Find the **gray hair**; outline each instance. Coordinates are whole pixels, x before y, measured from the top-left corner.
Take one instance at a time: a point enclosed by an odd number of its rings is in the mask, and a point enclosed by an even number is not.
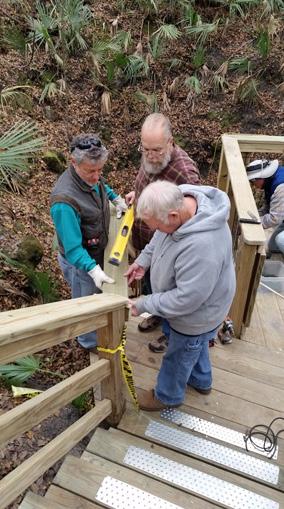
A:
[[[90,133],[81,134],[73,138],[70,147],[70,151],[77,164],[79,164],[85,159],[86,159],[94,163],[98,163],[105,162],[108,157],[108,151],[102,143],[100,139],[96,134]]]
[[[159,180],[148,185],[143,191],[138,199],[137,210],[137,217],[144,219],[153,217],[156,219],[161,221],[165,224],[168,224],[168,212],[182,209],[184,197],[182,191],[173,183],[166,181]]]
[[[155,130],[156,128],[160,128],[163,130],[165,137],[171,137],[172,135],[172,130],[170,121],[168,117],[161,113],[153,113],[149,115],[148,115],[145,120],[142,126],[142,130]]]

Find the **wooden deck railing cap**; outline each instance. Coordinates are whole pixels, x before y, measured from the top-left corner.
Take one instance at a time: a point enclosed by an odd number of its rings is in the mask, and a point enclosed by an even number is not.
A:
[[[38,305],[35,314],[32,308],[26,308],[26,313],[23,309],[4,312],[0,314],[0,345],[5,344],[11,340],[23,339],[24,337],[33,336],[42,332],[50,331],[59,327],[76,323],[89,316],[94,317],[98,317],[126,306],[128,299],[121,296],[109,294],[100,294],[50,304],[39,306]]]
[[[246,218],[250,219],[249,213],[251,213],[256,217],[258,217],[258,212],[253,195],[250,184],[247,178],[246,171],[237,138],[231,135],[222,135],[223,148],[227,166],[230,177],[230,181],[234,195],[235,204],[239,218]],[[240,223],[245,243],[251,245],[263,245],[265,242],[265,235],[262,226],[257,224],[252,224]]]

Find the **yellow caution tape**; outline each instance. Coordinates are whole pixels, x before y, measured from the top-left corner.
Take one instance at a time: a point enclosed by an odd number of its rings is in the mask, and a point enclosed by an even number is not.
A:
[[[125,350],[126,340],[126,326],[124,326],[121,335],[120,344],[114,349],[105,348],[101,347],[97,347],[98,351],[106,353],[113,354],[120,352],[120,360],[123,377],[134,404],[137,410],[139,410],[139,405],[137,395],[135,389],[133,378],[133,371],[131,366],[127,358]]]
[[[17,387],[12,385],[11,388],[12,388],[13,396],[16,397],[27,396],[31,398],[39,394],[44,391],[34,389],[21,387]]]

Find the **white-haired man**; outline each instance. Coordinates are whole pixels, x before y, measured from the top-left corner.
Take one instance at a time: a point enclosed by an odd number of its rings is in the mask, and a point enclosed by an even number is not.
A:
[[[51,194],[51,214],[56,230],[59,247],[59,254],[58,258],[64,277],[70,286],[74,298],[100,293],[103,283],[111,283],[115,282],[103,272],[104,252],[108,239],[109,222],[110,218],[109,205],[109,200],[115,204],[118,218],[127,208],[125,201],[112,190],[101,177],[102,169],[108,158],[108,152],[96,134],[80,134],[73,139],[71,145],[70,166],[59,178]],[[80,335],[77,339],[80,345],[85,349],[96,351],[96,331]]]
[[[139,148],[142,155],[140,168],[135,183],[135,190],[126,195],[126,202],[131,203],[135,202],[136,205],[140,195],[147,185],[159,179],[169,181],[178,185],[183,184],[200,184],[200,177],[198,169],[194,161],[190,158],[186,152],[174,143],[170,121],[166,116],[160,113],[153,113],[146,118],[142,126],[141,133],[141,143]],[[132,232],[132,241],[135,248],[140,251],[148,244],[152,237],[153,233],[144,221],[136,216]],[[137,326],[141,332],[150,331],[157,327],[161,322],[159,317],[153,316],[144,320]],[[148,345],[152,351],[165,351],[165,336],[161,336],[162,337]],[[147,293],[151,293],[150,276],[147,271],[144,280]],[[164,323],[163,332],[167,332],[167,327]]]
[[[190,385],[203,394],[207,394],[211,391],[212,377],[208,342],[215,334],[230,308],[235,291],[235,274],[233,261],[231,233],[227,223],[230,205],[227,195],[221,191],[212,187],[185,185],[177,186],[168,182],[158,181],[151,184],[142,192],[137,205],[137,214],[155,233],[152,239],[126,273],[129,284],[135,279],[140,279],[150,266],[151,273],[152,294],[131,302],[132,315],[137,316],[145,311],[162,317],[168,320],[170,328],[168,349],[163,358],[155,389],[148,391],[138,391],[138,398],[141,409],[152,411],[160,410],[166,407],[179,406],[184,401],[186,386]]]

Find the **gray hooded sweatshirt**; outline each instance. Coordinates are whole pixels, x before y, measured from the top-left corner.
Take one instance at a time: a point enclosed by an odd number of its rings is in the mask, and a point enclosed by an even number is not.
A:
[[[235,293],[235,273],[232,252],[232,242],[230,230],[227,224],[230,207],[230,203],[226,194],[218,189],[206,186],[186,185],[179,186],[184,195],[193,196],[197,201],[198,208],[196,214],[171,234],[167,234],[157,230],[152,239],[136,260],[139,265],[146,269],[150,267],[152,294],[137,300],[136,304],[139,314],[146,312],[166,318],[169,322],[172,329],[183,334],[192,335],[198,335],[211,331],[220,325],[227,315]]]

